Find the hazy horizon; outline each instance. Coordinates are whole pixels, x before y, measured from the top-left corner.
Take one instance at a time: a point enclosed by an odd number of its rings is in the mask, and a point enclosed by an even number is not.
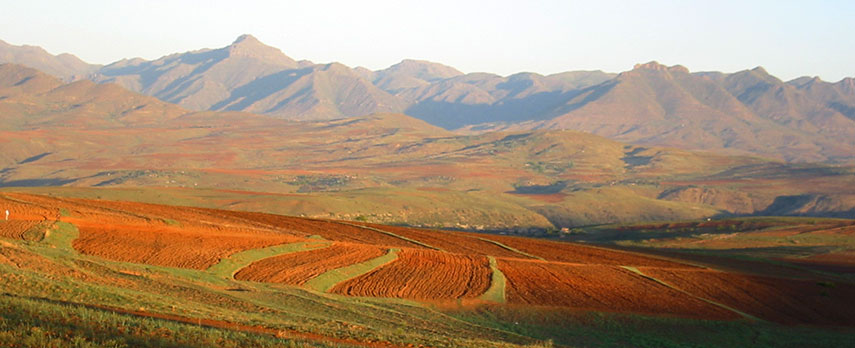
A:
[[[832,83],[855,75],[851,65],[855,52],[855,25],[849,18],[855,11],[855,3],[840,1],[802,3],[794,1],[759,1],[746,4],[733,1],[700,4],[668,1],[649,3],[591,3],[555,1],[539,1],[520,5],[512,1],[454,3],[447,0],[429,3],[372,1],[356,3],[332,1],[286,4],[260,1],[237,5],[227,1],[216,1],[200,6],[188,1],[131,1],[113,2],[87,1],[68,3],[7,1],[0,19],[6,24],[0,31],[0,39],[14,45],[38,45],[53,54],[71,53],[92,64],[107,64],[126,58],[154,59],[170,54],[205,48],[225,47],[241,34],[251,34],[295,59],[324,63],[336,61],[352,67],[361,66],[377,71],[407,58],[443,63],[465,72],[489,72],[506,76],[517,72],[533,72],[545,75],[572,70],[601,70],[613,73],[628,70],[635,64],[654,60],[667,65],[684,65],[692,71],[715,71],[732,72],[762,66],[773,75],[788,80],[803,76],[817,76]]]

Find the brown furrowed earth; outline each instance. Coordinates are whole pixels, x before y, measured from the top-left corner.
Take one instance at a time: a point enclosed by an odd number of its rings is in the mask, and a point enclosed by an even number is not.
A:
[[[647,279],[628,270],[616,266],[585,264],[567,264],[538,261],[527,261],[507,259],[498,259],[499,268],[506,275],[508,284],[507,295],[508,301],[513,304],[572,307],[600,311],[609,311],[675,315],[719,319],[738,319],[738,315]]]
[[[221,259],[236,252],[295,242],[300,240],[292,236],[243,233],[237,231],[193,229],[166,227],[138,227],[125,225],[89,224],[79,224],[80,237],[73,242],[74,249],[84,254],[98,256],[118,261],[149,264],[163,266],[197,269],[206,269],[216,263]]]
[[[435,230],[429,230],[397,226],[387,226],[374,224],[358,223],[354,223],[362,225],[384,230],[401,236],[421,242],[445,251],[453,253],[483,255],[487,255],[499,257],[524,258],[530,258],[529,256],[509,250],[489,241],[480,238],[480,235],[470,235],[445,231]]]
[[[691,266],[684,264],[642,255],[570,243],[559,243],[536,239],[516,237],[491,235],[485,235],[483,238],[498,242],[520,251],[551,261],[574,263],[631,266],[646,266],[667,267],[686,268]]]
[[[409,249],[400,252],[396,261],[364,275],[336,285],[330,292],[354,296],[391,297],[427,300],[450,300],[462,298],[475,298],[484,293],[490,285],[491,271],[487,258],[482,256],[450,254],[438,251]]]
[[[640,268],[643,273],[677,287],[691,294],[709,299],[755,316],[780,323],[795,324],[808,323],[826,325],[855,325],[851,309],[855,306],[855,286],[845,283],[787,279],[745,275],[706,270],[686,270],[651,268]]]
[[[387,251],[381,248],[361,244],[341,243],[334,243],[333,245],[320,249],[288,254],[268,258],[254,263],[235,274],[235,279],[240,280],[279,283],[294,285],[302,285],[309,280],[327,271],[366,261],[382,255]]]

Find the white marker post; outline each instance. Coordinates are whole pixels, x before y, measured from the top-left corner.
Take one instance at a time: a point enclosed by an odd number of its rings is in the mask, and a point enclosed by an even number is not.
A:
[[[9,214],[10,214],[8,209],[6,210],[5,211],[5,220],[8,221],[9,219]]]

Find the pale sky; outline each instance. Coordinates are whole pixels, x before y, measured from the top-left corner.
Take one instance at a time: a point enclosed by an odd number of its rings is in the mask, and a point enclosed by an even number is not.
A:
[[[736,71],[761,66],[774,75],[786,80],[801,76],[817,76],[833,82],[855,74],[855,0],[750,1],[568,1],[467,1],[463,0],[329,1],[184,1],[180,0],[112,1],[78,0],[68,1],[0,0],[0,40],[17,45],[39,45],[54,54],[69,52],[90,63],[106,64],[123,58],[141,57],[149,60],[172,53],[227,46],[240,34],[249,33],[293,58],[323,63],[337,61],[352,67],[363,66],[377,71],[408,57],[444,63],[465,72],[485,71],[505,75],[524,71],[545,74],[574,70],[600,70],[615,72],[630,70],[635,63],[655,60],[668,65],[681,64],[693,71]]]

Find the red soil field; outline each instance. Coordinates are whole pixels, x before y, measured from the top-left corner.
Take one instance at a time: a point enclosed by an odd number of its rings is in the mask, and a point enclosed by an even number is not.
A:
[[[325,248],[276,256],[258,261],[242,269],[235,274],[235,279],[241,280],[301,285],[313,278],[330,270],[366,261],[381,256],[386,252],[384,249],[371,246],[346,243],[336,243]]]
[[[255,223],[260,224],[296,235],[307,237],[313,235],[318,235],[328,240],[334,241],[369,244],[377,246],[394,247],[421,248],[422,246],[399,238],[371,230],[331,221],[292,217],[269,214],[249,212],[216,211],[220,214],[234,218],[248,219]]]
[[[640,268],[642,272],[697,296],[717,302],[766,320],[789,324],[851,325],[855,324],[855,314],[852,310],[855,306],[855,285],[845,283],[823,282],[754,276],[705,270],[687,270]]]
[[[490,286],[492,272],[487,258],[483,256],[459,255],[431,250],[406,249],[398,253],[398,257],[395,261],[363,275],[338,284],[329,291],[335,293],[353,296],[390,297],[427,300],[451,300],[463,298],[475,298],[484,293]]]
[[[43,222],[54,220],[59,215],[58,210],[48,208],[37,204],[7,196],[0,196],[0,237],[4,238],[19,239],[24,239],[25,232]],[[5,211],[9,210],[9,221],[5,220]]]
[[[487,255],[500,257],[521,258],[531,258],[522,254],[509,250],[491,242],[482,240],[472,235],[456,232],[412,228],[396,226],[390,226],[362,223],[353,223],[386,231],[436,247],[448,252],[464,254],[481,255]]]
[[[220,259],[241,251],[300,241],[294,236],[257,234],[228,231],[221,232],[209,230],[168,227],[95,224],[78,224],[80,235],[73,243],[73,247],[80,253],[97,256],[117,261],[140,263],[164,266],[197,269],[205,269],[217,263]]]
[[[39,221],[25,220],[14,220],[6,221],[0,220],[0,237],[4,238],[17,239],[24,239],[24,233],[31,228],[32,228],[39,224]]]
[[[299,241],[299,237],[278,232],[265,226],[245,220],[233,219],[215,210],[165,206],[148,204],[77,199],[69,199],[20,194],[13,194],[13,199],[32,203],[35,212],[66,210],[68,216],[60,216],[60,220],[70,222],[79,228],[80,235],[72,244],[75,249],[84,254],[102,257],[118,261],[142,263],[164,266],[204,269],[216,263],[222,258],[240,251]]]
[[[587,310],[659,314],[663,314],[710,319],[739,319],[739,315],[733,312],[710,304],[645,278],[628,270],[613,266],[603,265],[576,265],[507,259],[498,259],[498,266],[505,276],[507,281],[506,296],[509,303],[516,304],[569,307]]]
[[[688,265],[627,252],[615,251],[572,243],[559,242],[517,237],[492,235],[484,234],[482,238],[492,240],[529,254],[537,256],[549,261],[556,261],[569,263],[615,265],[628,266],[649,266],[660,267],[689,268],[694,267]]]
[[[16,220],[40,221],[49,220],[55,220],[59,215],[58,209],[53,209],[36,201],[29,200],[27,196],[21,196],[17,194],[5,194],[0,196],[0,222],[5,221],[5,210],[10,210],[9,221]]]

